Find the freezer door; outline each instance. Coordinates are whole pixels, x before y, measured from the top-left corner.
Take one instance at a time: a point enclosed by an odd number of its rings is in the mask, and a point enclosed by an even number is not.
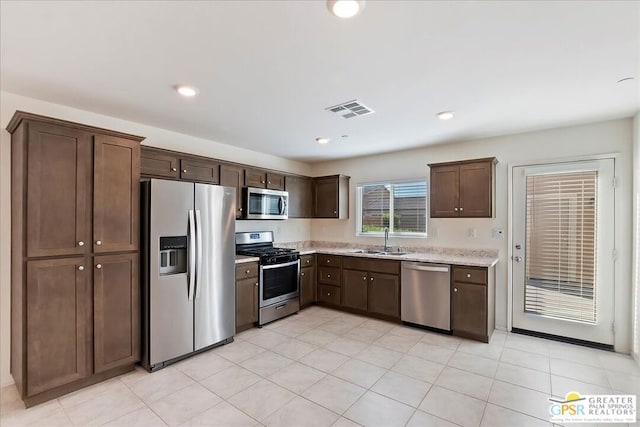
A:
[[[218,343],[233,336],[235,332],[235,230],[236,195],[234,188],[201,184],[195,184],[195,207],[198,248],[197,272],[195,296],[195,346],[196,350]]]
[[[190,285],[196,280],[189,281],[193,275],[195,241],[189,230],[190,226],[189,215],[194,209],[194,184],[183,182],[152,179],[150,203],[149,276],[149,364],[154,365],[194,351],[193,333],[193,301],[189,300]],[[171,252],[179,252],[180,250],[166,249],[180,246],[186,235],[186,259],[181,261],[179,255],[175,256],[177,263],[186,262],[186,268],[177,268],[173,271],[162,265],[171,264]],[[161,237],[164,251],[161,255]],[[195,229],[195,214],[192,228]],[[177,238],[172,240],[166,237]]]

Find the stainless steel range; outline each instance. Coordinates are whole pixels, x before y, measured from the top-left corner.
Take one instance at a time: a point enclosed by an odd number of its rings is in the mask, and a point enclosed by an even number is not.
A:
[[[299,311],[299,287],[300,265],[299,252],[293,249],[285,248],[278,248],[273,246],[273,232],[269,231],[261,232],[246,232],[236,233],[236,254],[259,257],[259,310],[258,325],[262,325]]]

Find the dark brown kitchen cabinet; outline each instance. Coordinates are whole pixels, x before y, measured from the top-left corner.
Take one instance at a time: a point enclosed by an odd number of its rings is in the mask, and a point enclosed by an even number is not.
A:
[[[368,312],[396,318],[400,318],[400,279],[398,275],[371,272],[367,274],[369,279],[368,290]]]
[[[90,260],[84,257],[67,258],[30,261],[26,262],[26,327],[24,341],[12,344],[26,347],[26,365],[22,369],[28,373],[25,377],[15,370],[23,363],[23,355],[14,352],[12,358],[12,372],[24,396],[30,397],[46,391],[78,381],[91,375],[91,294],[91,269]]]
[[[314,218],[326,218],[349,219],[349,177],[341,175],[328,176],[313,178],[313,188],[312,186],[313,201],[312,206]]]
[[[170,178],[174,178],[175,179],[179,177],[179,158],[176,153],[147,146],[141,148],[141,167],[140,171],[141,175],[149,177]]]
[[[27,257],[40,257],[64,255],[78,255],[86,252],[86,245],[91,245],[90,223],[91,201],[91,133],[81,131],[54,124],[34,122],[30,124],[26,138],[26,158],[21,155],[22,167],[26,166],[26,179],[29,184],[29,190],[26,194],[26,219]]]
[[[193,181],[211,184],[219,184],[220,180],[220,164],[216,162],[206,160],[194,159],[180,159],[180,178],[183,180]]]
[[[109,286],[94,269],[97,260],[114,256],[137,260],[139,247],[139,203],[140,145],[141,137],[18,111],[6,127],[11,134],[12,171],[11,300],[11,372],[23,400],[28,407],[133,369],[138,355],[139,307],[135,294],[138,288],[137,261],[131,261],[126,281]],[[129,301],[122,294],[122,286],[130,290]],[[121,357],[125,346],[129,348],[127,357]],[[126,332],[121,322],[129,322]]]
[[[495,196],[495,165],[498,161],[494,158],[485,158],[466,161],[430,164],[430,216],[434,218],[455,217],[493,217]]]
[[[301,264],[300,277],[300,307],[303,308],[316,302],[316,284],[314,255],[304,255],[300,257]]]
[[[343,269],[342,288],[342,292],[341,301],[343,306],[355,309],[366,311],[368,305],[367,300],[368,278],[367,272],[355,270]]]
[[[258,274],[259,270],[258,263],[244,263],[236,265],[236,331],[239,332],[251,328],[258,321],[259,299],[259,283]]]
[[[312,179],[307,177],[297,176],[288,176],[285,177],[285,189],[289,195],[288,218],[311,218],[312,214]]]
[[[452,330],[454,335],[488,342],[495,327],[494,300],[495,267],[485,268],[478,267],[452,266],[451,306]]]
[[[269,172],[263,170],[250,168],[245,168],[245,179],[244,183],[246,187],[263,188],[277,190],[285,190],[285,176],[280,174]]]
[[[340,286],[335,286],[322,284],[318,283],[318,301],[328,304],[332,306],[338,306],[341,304],[340,291]]]
[[[99,253],[133,251],[138,250],[139,244],[139,203],[140,151],[139,142],[127,139],[101,135],[95,135],[94,140],[93,218],[93,239],[94,251]]]
[[[130,254],[108,255],[94,257],[93,269],[94,283],[93,299],[94,313],[94,368],[96,373],[103,372],[117,367],[134,363],[140,359],[140,314],[139,275],[138,268],[139,262],[137,253]]]
[[[229,164],[221,164],[220,169],[220,185],[235,188],[236,190],[236,218],[241,218],[243,215],[242,190],[244,178],[244,171],[241,167]]]

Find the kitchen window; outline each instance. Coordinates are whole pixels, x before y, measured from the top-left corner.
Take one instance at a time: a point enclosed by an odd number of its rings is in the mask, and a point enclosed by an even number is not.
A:
[[[427,189],[426,181],[421,180],[406,182],[397,182],[362,184],[357,186],[357,235],[383,235],[384,231],[388,226],[390,235],[408,237],[426,237]]]

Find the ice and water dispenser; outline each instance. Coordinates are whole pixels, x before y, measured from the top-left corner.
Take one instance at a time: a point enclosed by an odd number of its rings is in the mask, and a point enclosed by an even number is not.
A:
[[[179,274],[187,272],[187,236],[173,236],[171,237],[160,237],[160,246],[159,250],[160,254],[160,261],[159,274],[162,276]]]

